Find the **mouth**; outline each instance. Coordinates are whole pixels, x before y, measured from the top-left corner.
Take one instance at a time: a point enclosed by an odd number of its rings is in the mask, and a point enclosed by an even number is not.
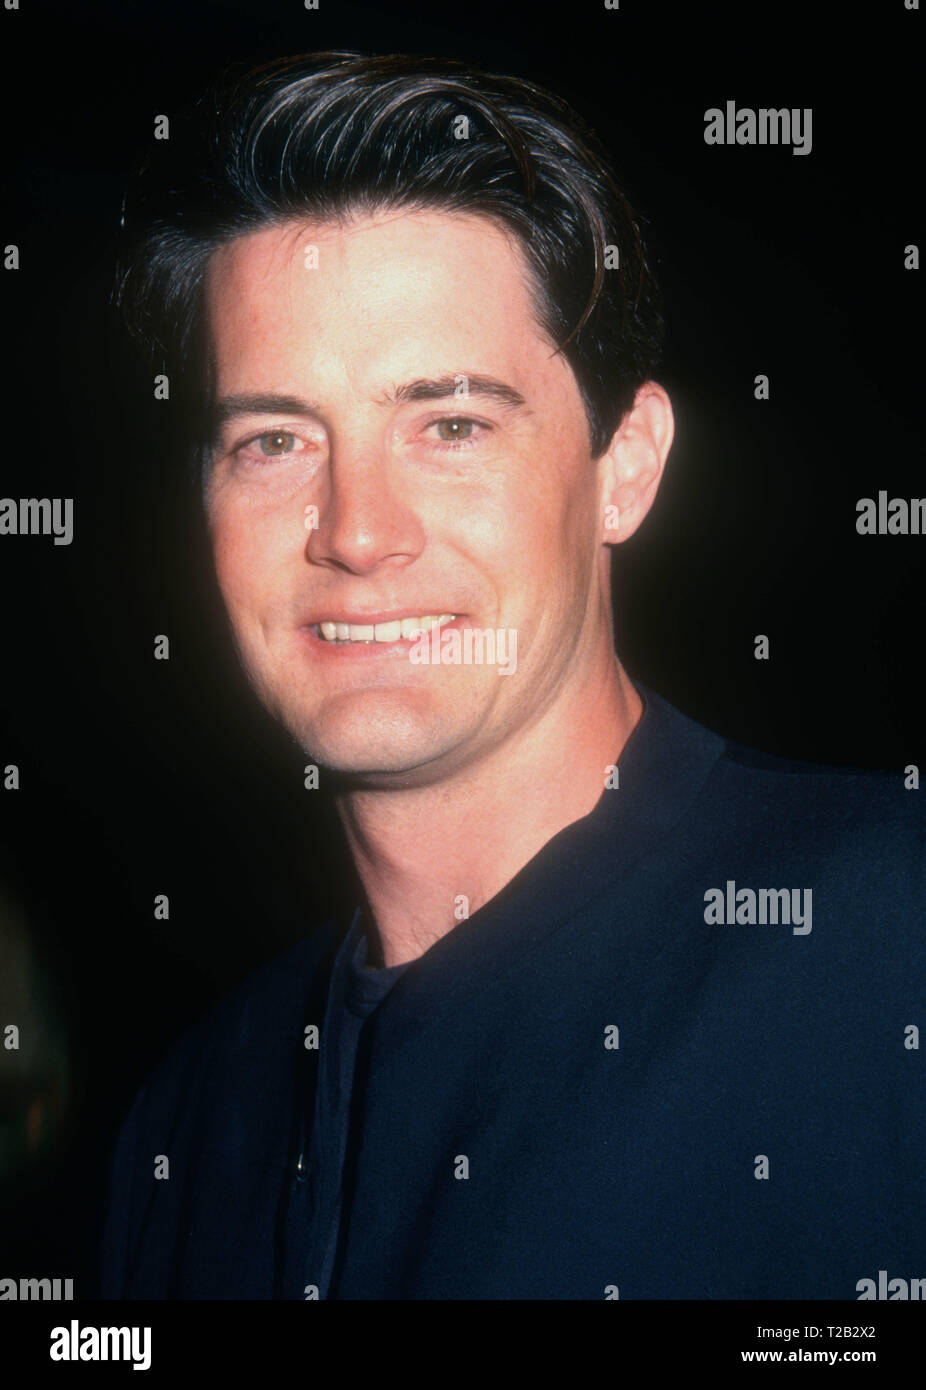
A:
[[[399,657],[408,659],[415,643],[423,637],[429,641],[432,631],[463,626],[465,615],[449,613],[413,614],[407,610],[399,613],[380,613],[367,618],[361,614],[325,616],[316,622],[303,624],[299,630],[314,659],[355,660],[374,660],[378,658]]]
[[[459,615],[445,613],[397,618],[368,623],[355,623],[336,618],[326,619],[310,626],[311,633],[325,643],[333,646],[364,645],[393,645],[398,642],[412,641],[435,627],[441,628],[455,621]]]

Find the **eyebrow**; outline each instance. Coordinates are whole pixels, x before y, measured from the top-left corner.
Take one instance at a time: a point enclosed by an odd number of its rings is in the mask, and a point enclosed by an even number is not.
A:
[[[387,391],[375,399],[374,403],[381,406],[393,406],[412,402],[454,398],[465,400],[471,397],[487,397],[510,409],[525,409],[525,397],[513,387],[494,377],[478,374],[459,373],[431,379],[417,379]],[[317,416],[321,408],[316,404],[295,396],[260,393],[244,393],[225,396],[215,403],[211,413],[211,435],[216,440],[223,426],[236,417],[252,414]],[[462,379],[466,381],[467,395],[457,397],[457,388]]]
[[[418,379],[398,387],[378,398],[376,404],[385,405],[447,398],[456,396],[458,383],[465,379],[467,386],[467,394],[493,398],[501,404],[517,409],[524,407],[527,403],[521,393],[497,378],[478,374],[459,373],[455,375],[447,375],[434,379]]]

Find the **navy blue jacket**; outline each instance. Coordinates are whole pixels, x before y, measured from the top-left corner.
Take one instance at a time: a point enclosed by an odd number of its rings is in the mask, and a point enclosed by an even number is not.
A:
[[[619,786],[604,791],[593,813],[558,833],[496,897],[410,963],[362,1026],[349,1112],[341,1214],[332,1276],[319,1281],[326,1233],[317,1229],[322,1188],[337,1172],[306,1173],[319,1067],[338,1040],[341,1009],[326,1010],[339,933],[331,923],[251,977],[174,1046],[135,1100],[115,1151],[102,1257],[104,1298],[387,1299],[854,1299],[886,1269],[888,1280],[926,1277],[926,1083],[918,1031],[926,1026],[926,832],[920,791],[905,789],[904,778],[792,763],[731,745],[641,687],[646,712],[619,759]],[[308,1024],[322,1026],[320,1051],[304,1047]],[[169,1157],[169,1179],[155,1179],[156,1155]]]

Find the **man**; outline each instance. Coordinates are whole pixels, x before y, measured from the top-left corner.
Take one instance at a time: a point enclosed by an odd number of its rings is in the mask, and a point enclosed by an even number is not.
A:
[[[248,981],[173,1049],[136,1098],[116,1151],[102,1265],[104,1296],[175,1298],[858,1298],[866,1278],[925,1276],[922,1074],[918,1041],[925,969],[916,927],[924,889],[924,826],[903,780],[792,764],[731,746],[629,678],[613,650],[610,552],[638,528],[654,499],[674,433],[670,399],[652,377],[661,338],[657,295],[636,222],[594,138],[556,97],[443,60],[323,55],[260,68],[213,93],[128,206],[121,299],[137,332],[153,338],[203,419],[196,454],[218,581],[242,663],[257,693],[309,758],[308,784],[333,798],[363,889],[352,922],[325,926]]]

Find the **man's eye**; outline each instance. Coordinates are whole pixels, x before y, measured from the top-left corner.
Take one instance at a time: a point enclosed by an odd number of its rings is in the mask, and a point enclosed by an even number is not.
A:
[[[278,459],[285,460],[305,452],[309,446],[305,439],[291,431],[280,429],[274,429],[251,437],[232,450],[232,457],[236,459],[240,466],[260,467],[262,461]]]
[[[475,443],[477,431],[483,428],[477,421],[464,417],[448,417],[433,422],[431,427],[437,430],[440,440],[448,445]]]
[[[254,441],[260,448],[260,452],[267,456],[275,456],[293,452],[296,442],[296,436],[291,433],[282,431],[274,431],[260,436]]]

